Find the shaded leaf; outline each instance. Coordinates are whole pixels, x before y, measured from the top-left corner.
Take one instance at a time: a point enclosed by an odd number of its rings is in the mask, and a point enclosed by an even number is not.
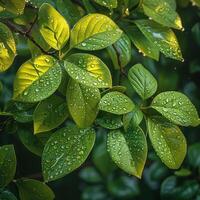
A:
[[[117,0],[94,0],[96,3],[102,6],[106,7],[110,9],[116,8],[118,4]]]
[[[17,200],[17,199],[14,194],[9,191],[2,191],[4,192],[0,193],[0,199],[3,200]]]
[[[37,133],[49,131],[57,127],[65,121],[65,120],[68,116],[67,104],[64,98],[54,95],[53,95],[47,99],[44,100],[39,103],[34,112],[33,118],[34,122],[34,133],[37,134]]]
[[[53,191],[44,183],[36,180],[30,179],[21,179],[17,181],[17,186],[19,191],[19,195],[21,200],[34,200],[53,200],[55,197]]]
[[[13,179],[15,175],[16,167],[16,157],[14,147],[13,145],[5,145],[0,147],[0,187],[4,187],[8,185]]]

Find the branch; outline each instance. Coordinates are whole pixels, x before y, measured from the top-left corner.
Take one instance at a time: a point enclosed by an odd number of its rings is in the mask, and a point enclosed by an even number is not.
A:
[[[42,48],[34,39],[30,34],[31,30],[32,30],[33,24],[32,25],[30,29],[27,30],[29,31],[24,31],[19,28],[20,27],[14,26],[16,25],[11,22],[7,20],[6,22],[2,22],[4,23],[13,31],[18,33],[26,37],[40,49],[42,53],[49,55],[51,55],[55,57],[53,54],[53,53],[47,51]]]

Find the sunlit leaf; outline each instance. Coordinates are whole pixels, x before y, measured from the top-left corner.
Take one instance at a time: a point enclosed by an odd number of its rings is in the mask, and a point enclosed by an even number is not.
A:
[[[76,48],[84,50],[97,50],[102,49],[109,46],[117,41],[121,36],[122,32],[114,22],[108,17],[104,15],[100,14],[89,14],[78,21],[74,27],[71,32],[70,44],[71,48]]]
[[[20,67],[16,75],[14,83],[14,93],[13,98],[16,100],[26,102],[35,102],[40,101],[48,97],[55,92],[55,91],[58,87],[60,85],[62,72],[59,63],[53,57],[45,55],[40,56],[27,61]]]

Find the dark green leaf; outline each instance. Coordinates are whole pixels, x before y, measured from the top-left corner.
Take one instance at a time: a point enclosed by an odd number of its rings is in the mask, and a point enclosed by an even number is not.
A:
[[[37,133],[49,131],[57,127],[65,121],[65,120],[68,116],[67,104],[64,98],[54,95],[53,95],[47,99],[44,100],[39,103],[34,112],[33,121],[34,119],[34,133],[37,134]]]
[[[129,128],[126,133],[124,133],[119,130],[116,130],[109,133],[108,136],[107,144],[108,152],[109,152],[112,159],[120,168],[129,174],[133,175],[139,178],[141,178],[144,166],[146,161],[147,155],[147,143],[146,138],[141,128],[134,128]]]
[[[117,92],[110,92],[104,95],[101,99],[99,105],[99,109],[104,111],[118,115],[121,115],[130,112],[134,109],[135,106],[131,99],[130,99],[125,95],[122,93],[115,91]]]
[[[53,200],[55,197],[53,192],[47,185],[42,182],[36,180],[30,179],[21,179],[17,181],[17,186],[19,191],[19,195],[21,200]]]
[[[191,144],[193,145],[189,146],[188,153],[188,159],[191,166],[195,167],[199,167],[200,165],[200,143],[194,143],[196,144]]]
[[[150,118],[148,118],[147,122],[147,126],[150,139],[154,149],[155,150],[157,154],[165,165],[172,169],[178,169],[182,163],[184,159],[186,154],[187,146],[185,138],[180,129],[176,126],[167,121],[159,116],[153,116]]]
[[[2,191],[4,192],[0,193],[0,199],[3,200],[17,200],[17,199],[14,195],[14,194],[8,191]]]
[[[92,128],[84,129],[80,129],[74,125],[68,125],[68,126],[59,130],[52,135],[46,144],[43,152],[42,159],[42,165],[43,173],[45,181],[50,181],[55,180],[62,177],[78,168],[81,164],[85,161],[93,147],[95,140],[95,132]]]
[[[144,100],[150,98],[157,90],[157,82],[156,80],[150,72],[143,67],[144,66],[140,64],[136,64],[129,70],[128,74],[128,78],[132,86],[139,96]]]
[[[102,6],[106,7],[110,9],[116,8],[118,3],[117,0],[94,0],[96,3]]]
[[[14,147],[13,145],[5,145],[0,147],[0,188],[6,186],[11,182],[15,175],[16,167],[16,157]]]

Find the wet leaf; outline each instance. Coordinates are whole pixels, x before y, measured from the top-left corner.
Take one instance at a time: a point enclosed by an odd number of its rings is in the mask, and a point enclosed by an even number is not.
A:
[[[153,116],[150,118],[148,118],[147,122],[147,126],[150,139],[154,149],[161,160],[166,166],[172,169],[178,169],[182,163],[185,157],[187,148],[186,140],[180,129],[175,125],[167,121],[163,118],[159,116]]]
[[[173,91],[169,91],[167,92],[163,92],[158,95],[154,98],[152,102],[151,107],[155,109],[159,112],[165,117],[169,120],[178,125],[185,126],[198,126],[200,123],[199,117],[196,109],[187,96],[179,92]]]
[[[142,6],[145,14],[151,18],[158,23],[162,24],[162,25],[178,29],[182,29],[182,23],[180,18],[178,14],[174,9],[169,3],[169,2],[161,0],[144,0]]]
[[[55,197],[53,191],[44,183],[36,180],[30,179],[21,179],[17,181],[17,186],[19,191],[19,195],[21,200],[33,200],[31,199],[38,200],[53,200]]]
[[[167,27],[165,27],[154,22],[150,20],[136,20],[135,22],[138,27],[140,30],[151,43],[152,43],[167,57],[178,60],[183,61],[182,54],[176,37],[173,31]]]
[[[125,133],[120,131],[120,130],[111,131],[108,135],[107,144],[108,151],[112,159],[117,165],[119,167],[126,172],[131,175],[133,175],[139,178],[141,178],[144,166],[146,161],[147,155],[147,145],[146,138],[142,130],[139,127],[135,129],[131,128]]]
[[[66,61],[64,61],[64,66],[66,70],[71,77],[78,82],[82,84],[90,87],[103,88],[107,88],[112,86],[112,80],[110,72],[107,66],[97,57],[90,54],[77,53],[72,55],[68,57]]]
[[[84,129],[80,129],[74,125],[68,125],[68,126],[57,131],[52,135],[46,144],[43,152],[42,159],[42,163],[43,175],[46,182],[52,181],[62,177],[78,168],[81,164],[85,161],[93,147],[95,140],[95,131],[91,128]]]
[[[39,19],[38,17],[39,22],[39,26],[40,32],[42,35],[45,41],[52,47],[57,50],[58,50],[62,49],[67,42],[69,38],[70,34],[70,30],[69,26],[67,22],[61,14],[53,7],[49,4],[45,3],[40,7],[39,12]]]
[[[16,46],[14,38],[12,33],[8,27],[2,23],[0,23],[0,72],[2,72],[8,69],[12,64],[16,55]]]
[[[62,73],[61,69],[58,63],[53,57],[45,55],[41,55],[43,56],[36,57],[29,60],[23,64],[22,65],[19,69],[16,75],[14,83],[14,91],[13,98],[18,101],[29,102],[35,102],[40,101],[48,97],[56,91],[56,90],[59,86],[61,81]]]
[[[0,6],[1,6],[6,10],[12,13],[13,14],[19,15],[22,14],[25,6],[25,0],[0,0]]]
[[[150,72],[140,64],[136,64],[129,70],[128,74],[128,78],[132,86],[139,96],[144,100],[150,98],[157,90],[157,82],[156,80]]]
[[[102,6],[106,7],[110,9],[116,8],[118,4],[117,0],[94,0],[96,3]]]
[[[104,15],[100,14],[89,14],[78,21],[74,27],[71,32],[70,44],[71,48],[76,48],[84,50],[97,50],[105,48],[116,42],[121,36],[122,32],[118,27],[111,19]]]
[[[100,95],[99,89],[92,87],[87,86],[80,84],[72,79],[71,78],[68,84],[67,95],[67,101],[69,110],[72,117],[76,123],[79,127],[84,128],[91,126],[95,119],[97,115],[98,111],[98,104],[100,100],[101,96]]]
[[[99,105],[99,109],[104,111],[118,115],[121,115],[132,111],[135,106],[131,99],[130,99],[125,95],[122,93],[115,91],[117,92],[110,92],[104,95],[101,99]]]
[[[125,34],[123,33],[120,39],[112,45],[107,48],[109,54],[115,68],[115,69],[119,69],[124,67],[130,62],[131,58],[131,43],[129,37]]]
[[[34,112],[33,118],[34,122],[34,134],[38,134],[37,133],[49,131],[57,127],[65,121],[65,120],[68,116],[67,104],[64,98],[54,95],[53,95],[47,99],[44,100],[39,103]]]
[[[123,125],[122,121],[121,116],[108,113],[104,113],[102,117],[97,118],[96,123],[101,126],[107,129],[117,129],[123,126]]]
[[[136,127],[139,126],[139,125],[141,122],[143,118],[143,114],[139,107],[137,106],[134,107],[136,108],[132,109],[134,110],[124,115],[123,116],[123,124],[126,131],[131,124],[132,127]]]
[[[7,186],[13,179],[15,175],[16,167],[16,157],[14,147],[13,145],[5,145],[0,147],[0,188],[3,187]]]
[[[154,43],[153,43],[146,38],[139,29],[135,26],[129,26],[126,30],[129,37],[133,43],[144,56],[147,56],[154,59],[158,61],[159,59],[159,50]]]

